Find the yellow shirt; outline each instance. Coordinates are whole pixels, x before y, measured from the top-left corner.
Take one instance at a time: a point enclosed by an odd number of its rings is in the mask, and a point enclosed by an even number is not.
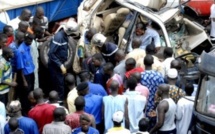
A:
[[[77,90],[78,89],[74,88],[68,93],[67,100],[67,101],[69,112],[69,113],[73,113],[76,112],[76,109],[74,104],[75,100],[78,96]]]

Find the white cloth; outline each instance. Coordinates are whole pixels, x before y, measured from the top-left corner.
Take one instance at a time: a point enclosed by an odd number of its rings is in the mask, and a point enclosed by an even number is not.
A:
[[[212,19],[215,19],[215,4],[212,4],[210,9],[211,13],[210,15],[211,23],[211,27],[210,36],[215,37],[215,21]]]
[[[128,113],[130,125],[130,130],[131,132],[135,132],[139,130],[138,124],[140,120],[144,117],[145,117],[144,113],[143,112],[144,109],[147,101],[146,97],[141,95],[141,93],[136,91],[126,91],[125,94],[127,96],[128,102]]]
[[[170,69],[171,63],[174,59],[173,57],[169,57],[171,58],[166,58],[162,63],[163,68],[164,72],[164,76],[166,76],[169,69]]]
[[[6,124],[6,118],[1,115],[0,116],[0,134],[4,134],[4,127]]]
[[[17,30],[18,28],[18,26],[21,21],[19,18],[19,16],[15,18],[10,21],[9,21],[7,25],[9,25],[13,27],[13,30]]]
[[[34,74],[35,78],[34,85],[34,89],[35,89],[39,88],[39,84],[38,71],[39,66],[38,63],[39,54],[38,51],[38,44],[37,46],[38,43],[34,40],[33,40],[31,45],[30,46],[31,54],[33,61],[33,63],[35,67]]]
[[[174,101],[170,98],[166,99],[163,99],[160,103],[163,101],[167,101],[169,106],[168,110],[165,114],[165,117],[163,125],[159,130],[162,131],[170,131],[176,128],[175,122],[173,121],[175,121],[176,109],[176,105]]]
[[[194,102],[195,97],[192,96],[192,97],[187,96],[182,98],[178,101],[177,105],[176,122],[177,134],[187,134],[187,133],[190,123],[192,117]]]

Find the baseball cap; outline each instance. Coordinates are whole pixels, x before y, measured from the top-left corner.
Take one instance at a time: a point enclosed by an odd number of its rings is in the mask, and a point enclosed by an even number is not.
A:
[[[97,46],[100,47],[102,47],[105,42],[107,38],[102,34],[100,33],[98,33],[94,35],[92,39],[92,43]]]
[[[177,78],[178,76],[178,71],[176,69],[172,68],[168,70],[167,74],[168,78],[173,79]]]
[[[12,100],[8,107],[8,112],[11,113],[15,113],[21,110],[21,103],[17,100],[13,101]]]
[[[112,118],[114,122],[115,122],[119,123],[123,121],[124,117],[124,113],[122,111],[118,111],[114,113]]]

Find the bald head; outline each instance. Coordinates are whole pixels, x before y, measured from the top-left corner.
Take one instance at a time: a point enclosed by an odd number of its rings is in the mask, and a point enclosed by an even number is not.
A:
[[[19,24],[18,28],[21,32],[26,33],[29,26],[28,22],[24,21],[21,21]]]
[[[15,35],[15,39],[17,40],[18,44],[21,44],[24,40],[24,38],[25,34],[23,32],[19,31],[17,31]]]
[[[39,6],[38,8],[37,6],[36,13],[35,14],[36,18],[41,19],[43,19],[44,15],[44,11],[43,7]]]
[[[135,49],[135,48],[139,48],[142,42],[140,38],[134,38],[132,42],[132,48]]]
[[[115,59],[118,63],[119,62],[125,58],[125,52],[122,50],[120,49],[119,48],[115,54]]]
[[[135,72],[132,74],[130,75],[135,78],[137,81],[139,83],[141,79],[141,73],[137,72]]]
[[[28,9],[23,9],[21,13],[20,18],[22,21],[27,21],[27,23],[30,19],[31,15],[31,11]]]
[[[97,30],[94,28],[90,28],[86,33],[86,37],[88,41],[91,41],[93,36],[97,33]]]
[[[84,109],[85,105],[85,100],[83,96],[78,96],[75,100],[74,106],[75,105],[77,111],[80,111]]]
[[[181,68],[181,66],[180,61],[179,61],[175,59],[175,61],[174,59],[171,63],[171,68],[175,68],[176,70],[180,70]]]
[[[119,84],[117,81],[113,80],[110,85],[110,88],[112,92],[118,92]]]
[[[158,91],[157,92],[158,96],[167,95],[169,95],[169,90],[170,86],[167,84],[160,84],[158,87]]]
[[[58,92],[57,92],[53,90],[53,92],[52,90],[49,94],[49,102],[52,103],[57,103],[59,99],[59,97]]]
[[[71,74],[67,74],[65,78],[65,81],[68,86],[74,86],[75,84],[75,77]]]
[[[34,98],[37,102],[39,99],[43,99],[43,93],[42,89],[38,88],[34,90],[33,93]]]

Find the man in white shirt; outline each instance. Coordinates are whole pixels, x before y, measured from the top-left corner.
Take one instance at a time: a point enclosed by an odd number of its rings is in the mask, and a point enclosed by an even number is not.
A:
[[[31,11],[28,9],[23,9],[20,16],[17,17],[8,22],[8,24],[6,24],[12,26],[14,30],[18,29],[18,26],[19,22],[24,21],[29,22],[31,15]]]
[[[186,96],[180,99],[177,104],[176,121],[177,134],[187,134],[188,130],[191,120],[193,112],[194,103],[195,97],[193,96],[191,96],[194,90],[194,86],[192,84],[188,84],[185,86]]]
[[[128,115],[129,119],[130,129],[131,132],[135,132],[139,130],[138,124],[140,119],[141,119],[145,116],[143,112],[147,101],[145,96],[142,96],[140,92],[136,91],[135,90],[135,89],[137,85],[137,81],[134,77],[130,77],[127,81],[127,86],[129,90],[125,92],[126,97],[127,95],[128,103]]]
[[[164,49],[163,56],[164,54],[164,59],[165,59],[162,63],[163,68],[164,72],[164,76],[166,76],[168,71],[170,68],[171,62],[174,60],[173,55],[173,49],[169,47],[167,47]]]

